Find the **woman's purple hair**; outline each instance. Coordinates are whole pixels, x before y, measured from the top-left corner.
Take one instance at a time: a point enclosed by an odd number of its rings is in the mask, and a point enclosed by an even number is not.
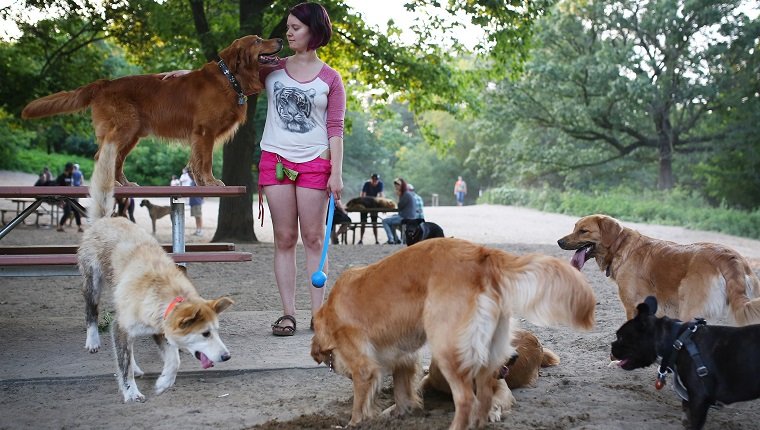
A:
[[[304,24],[309,27],[311,38],[307,47],[308,50],[313,50],[326,45],[330,41],[332,34],[332,26],[329,16],[324,8],[321,4],[313,2],[305,2],[292,7],[288,12]]]

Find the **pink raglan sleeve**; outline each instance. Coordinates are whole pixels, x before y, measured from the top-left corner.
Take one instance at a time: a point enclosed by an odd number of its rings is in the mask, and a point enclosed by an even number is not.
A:
[[[328,81],[330,90],[329,89],[326,117],[326,124],[328,139],[332,137],[343,137],[344,127],[344,121],[346,106],[346,95],[341,76],[338,72],[330,67],[331,75]]]

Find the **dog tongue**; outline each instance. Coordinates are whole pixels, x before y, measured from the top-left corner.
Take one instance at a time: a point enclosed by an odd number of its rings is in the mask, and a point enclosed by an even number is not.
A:
[[[201,364],[203,369],[207,369],[214,366],[214,364],[204,353],[200,352],[200,354],[199,352]]]
[[[589,249],[587,246],[576,251],[571,260],[571,265],[576,268],[580,271],[584,265],[586,260],[586,254],[588,253]]]

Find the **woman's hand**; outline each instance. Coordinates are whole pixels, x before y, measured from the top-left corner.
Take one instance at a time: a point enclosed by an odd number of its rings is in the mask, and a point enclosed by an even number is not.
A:
[[[177,70],[175,71],[160,73],[157,75],[162,76],[162,80],[166,80],[167,79],[185,75],[191,72],[191,70]]]
[[[327,184],[327,189],[328,193],[334,194],[336,200],[340,200],[343,187],[342,175],[338,174],[331,174]]]

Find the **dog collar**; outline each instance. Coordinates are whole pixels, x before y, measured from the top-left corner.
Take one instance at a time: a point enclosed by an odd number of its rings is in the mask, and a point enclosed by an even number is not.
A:
[[[174,298],[172,302],[170,302],[165,311],[164,316],[165,320],[168,316],[176,306],[178,304],[184,301],[184,297],[180,296],[178,296]]]
[[[218,66],[223,74],[226,76],[231,85],[233,89],[238,95],[238,105],[243,105],[247,102],[247,97],[244,93],[239,83],[226,64],[222,58],[218,56],[217,61]]]

